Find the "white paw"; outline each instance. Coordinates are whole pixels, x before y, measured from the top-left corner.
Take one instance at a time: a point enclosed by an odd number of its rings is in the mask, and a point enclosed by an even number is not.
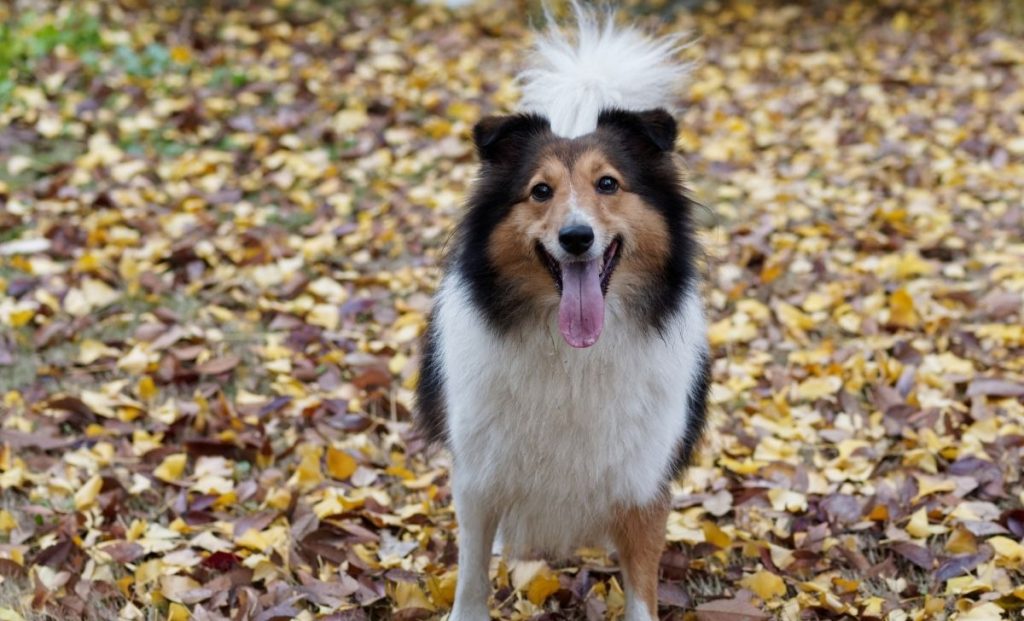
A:
[[[627,597],[627,603],[624,617],[624,621],[657,621],[657,617],[652,617],[648,609],[639,599]]]
[[[487,607],[474,606],[474,607],[456,605],[448,617],[448,621],[490,621],[490,614]]]

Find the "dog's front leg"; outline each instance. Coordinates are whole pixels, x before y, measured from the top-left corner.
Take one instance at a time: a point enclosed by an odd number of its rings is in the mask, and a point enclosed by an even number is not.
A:
[[[654,621],[658,620],[657,591],[659,567],[664,544],[666,523],[670,509],[669,494],[664,494],[645,506],[623,508],[617,513],[613,527],[613,537],[618,553],[623,575],[626,598],[625,621]]]
[[[458,572],[455,603],[449,621],[485,621],[490,618],[488,604],[491,587],[489,572],[492,549],[497,523],[496,512],[486,499],[469,491],[455,489],[456,514],[459,528]]]

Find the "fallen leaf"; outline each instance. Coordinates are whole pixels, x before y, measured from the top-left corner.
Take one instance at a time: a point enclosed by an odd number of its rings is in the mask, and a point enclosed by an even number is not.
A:
[[[184,452],[166,456],[159,465],[153,470],[153,476],[165,482],[172,483],[179,481],[183,474],[187,461],[187,456]]]
[[[770,618],[768,614],[750,603],[750,593],[746,591],[745,595],[741,593],[731,599],[719,599],[699,605],[695,610],[698,621],[762,621]]]

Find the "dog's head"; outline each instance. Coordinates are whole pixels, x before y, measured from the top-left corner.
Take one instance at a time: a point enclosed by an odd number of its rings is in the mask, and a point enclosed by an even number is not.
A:
[[[642,112],[608,111],[601,114],[595,132],[571,140],[554,135],[543,116],[523,115],[484,118],[474,129],[474,139],[483,165],[464,227],[462,266],[487,314],[500,327],[513,323],[532,310],[558,310],[558,327],[569,346],[586,348],[596,343],[603,329],[606,301],[615,299],[624,310],[655,326],[674,303],[676,291],[691,269],[688,208],[673,155],[677,124],[666,111],[658,109]]]

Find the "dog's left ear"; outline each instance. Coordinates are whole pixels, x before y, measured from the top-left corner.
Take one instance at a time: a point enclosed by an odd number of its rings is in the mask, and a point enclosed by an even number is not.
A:
[[[598,128],[605,126],[623,130],[632,137],[640,139],[661,152],[673,152],[677,133],[677,123],[669,112],[661,108],[636,112],[623,110],[608,110],[601,113],[598,120]]]
[[[549,129],[549,122],[543,117],[531,114],[519,114],[507,116],[489,116],[478,122],[473,130],[474,141],[482,161],[487,162],[511,158],[537,136],[546,133]]]

